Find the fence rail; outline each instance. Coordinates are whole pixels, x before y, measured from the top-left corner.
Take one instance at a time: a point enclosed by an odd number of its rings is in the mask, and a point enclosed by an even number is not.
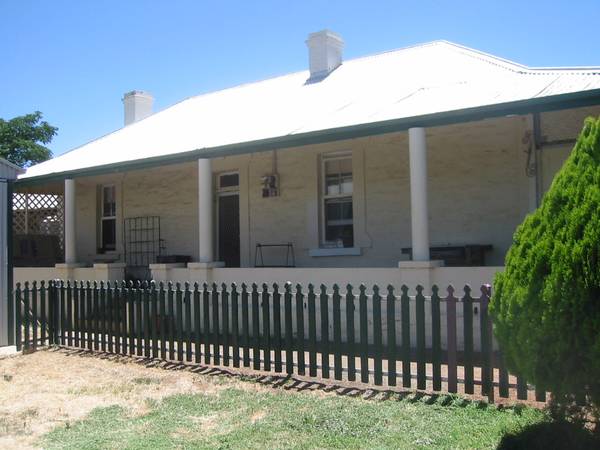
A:
[[[533,392],[523,378],[509,374],[503,363],[501,352],[494,341],[488,307],[490,299],[490,286],[483,286],[474,298],[470,286],[465,286],[459,299],[450,285],[443,294],[434,285],[428,297],[420,285],[411,296],[408,286],[402,286],[398,295],[390,285],[383,291],[376,285],[367,293],[367,286],[346,286],[343,292],[337,284],[331,288],[285,284],[269,286],[186,284],[67,282],[52,280],[47,282],[18,284],[15,291],[18,349],[32,350],[45,345],[58,345],[119,354],[236,367],[321,378],[436,391],[485,395],[492,403],[496,396],[507,398],[516,389],[516,398],[546,401],[546,392]]]

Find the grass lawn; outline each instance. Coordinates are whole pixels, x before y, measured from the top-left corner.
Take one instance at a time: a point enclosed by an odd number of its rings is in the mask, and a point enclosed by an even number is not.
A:
[[[521,405],[502,409],[456,396],[395,393],[335,386],[274,377],[260,378],[246,374],[233,375],[198,367],[57,349],[0,359],[0,449],[72,448],[79,449],[247,448],[509,448],[600,448],[598,441],[592,442],[588,433],[552,423],[544,412]]]
[[[175,395],[152,403],[147,413],[140,416],[131,416],[119,406],[96,409],[84,420],[66,427],[59,427],[44,437],[43,443],[45,448],[102,448],[121,449],[194,448],[489,448],[495,448],[503,435],[546,420],[546,416],[538,410],[527,408],[511,408],[502,410],[448,396],[419,398],[412,394],[400,401],[397,395],[385,400],[355,398],[339,395],[308,392],[288,392],[282,389],[271,391],[252,391],[228,388],[211,394]]]

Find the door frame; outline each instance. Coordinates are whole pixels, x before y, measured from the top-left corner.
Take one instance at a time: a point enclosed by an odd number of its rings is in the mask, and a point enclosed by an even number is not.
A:
[[[237,169],[230,171],[226,171],[215,174],[216,194],[216,206],[215,210],[216,234],[216,247],[217,260],[221,261],[220,248],[220,220],[219,215],[220,201],[221,197],[225,197],[237,195],[238,197],[238,207],[239,223],[238,228],[240,232],[239,240],[240,244],[239,252],[240,266],[241,268],[241,224],[240,185],[239,181],[240,173]],[[238,186],[221,188],[219,182],[221,176],[230,175],[234,175],[238,175]]]

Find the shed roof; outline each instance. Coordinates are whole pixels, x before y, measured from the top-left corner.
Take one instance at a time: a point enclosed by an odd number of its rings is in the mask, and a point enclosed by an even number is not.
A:
[[[23,174],[26,170],[5,159],[0,157],[0,178],[4,178],[7,179],[12,180],[16,179],[19,174]]]
[[[436,41],[424,44],[346,61],[321,82],[307,83],[309,71],[303,71],[188,98],[151,116],[28,169],[20,178],[45,178],[99,168],[115,170],[132,164],[169,159],[173,161],[186,157],[218,156],[344,138],[356,134],[373,134],[427,124],[436,124],[436,117],[454,117],[456,122],[468,112],[483,111],[498,115],[513,112],[503,105],[545,104],[551,100],[594,98],[600,104],[600,68],[531,68],[446,41]]]

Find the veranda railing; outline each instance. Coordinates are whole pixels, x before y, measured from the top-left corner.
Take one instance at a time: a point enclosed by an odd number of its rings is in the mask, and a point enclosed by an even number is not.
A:
[[[281,289],[278,285],[206,285],[137,283],[67,282],[53,280],[48,282],[18,284],[15,291],[18,349],[30,350],[42,345],[58,345],[141,357],[248,368],[270,372],[374,384],[453,393],[459,392],[458,385],[467,394],[481,393],[494,402],[494,396],[507,397],[515,387],[518,399],[527,399],[530,388],[522,377],[509,375],[492,335],[492,325],[488,312],[491,288],[483,286],[474,298],[468,285],[464,287],[461,297],[457,298],[453,287],[449,286],[443,294],[434,285],[429,296],[424,295],[422,286],[417,286],[413,295],[403,285],[398,296],[391,285],[383,293],[376,284],[369,292],[363,284],[356,289],[349,284],[343,292],[336,284],[331,288],[285,284]],[[534,392],[537,401],[545,401],[545,392]]]

